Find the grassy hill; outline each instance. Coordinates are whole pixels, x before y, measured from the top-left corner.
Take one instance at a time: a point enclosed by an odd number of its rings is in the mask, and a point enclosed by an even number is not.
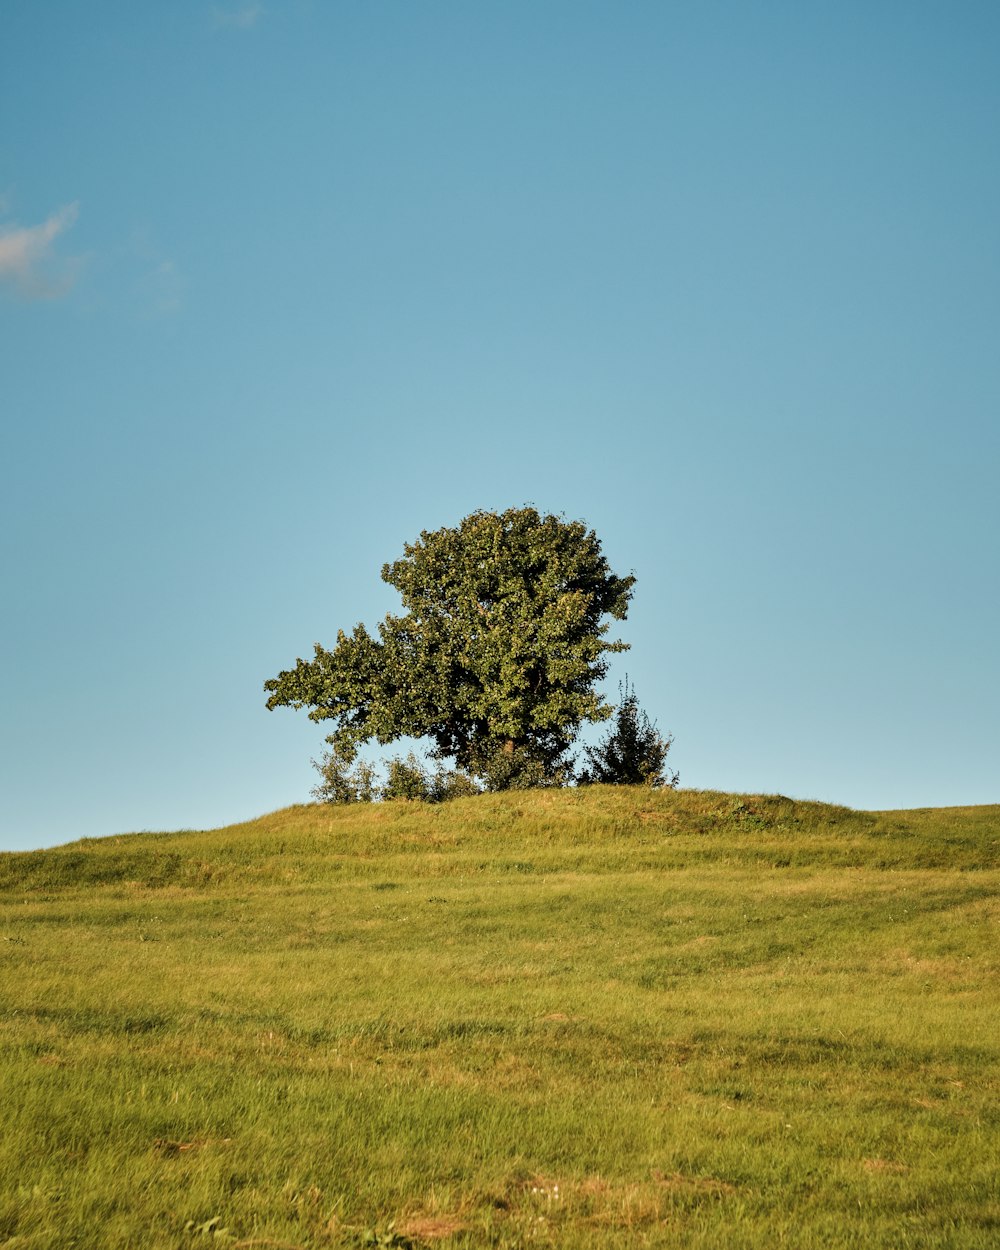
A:
[[[0,1247],[327,1247],[380,1246],[993,1247],[1000,1241],[998,1130],[1000,807],[868,813],[775,797],[596,789],[477,797],[434,808],[402,802],[360,808],[296,807],[220,831],[119,836],[0,859]]]

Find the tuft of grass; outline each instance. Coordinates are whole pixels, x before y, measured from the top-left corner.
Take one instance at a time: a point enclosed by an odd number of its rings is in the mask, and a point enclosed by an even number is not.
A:
[[[997,1001],[1000,807],[867,813],[773,796],[596,788],[481,796],[434,807],[401,801],[369,807],[299,806],[219,831],[113,837],[0,858],[0,1238],[2,1247],[375,1246],[738,1247],[992,1247],[1000,1229]]]

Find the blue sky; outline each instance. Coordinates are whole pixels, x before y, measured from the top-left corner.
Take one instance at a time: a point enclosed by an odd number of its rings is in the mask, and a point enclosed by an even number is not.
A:
[[[303,713],[265,712],[262,681],[361,619],[371,626],[399,602],[377,574],[419,531],[455,523],[470,510],[532,503],[595,527],[614,570],[639,578],[609,688],[628,672],[644,707],[676,738],[671,758],[685,786],[786,793],[870,808],[1000,802],[1000,9],[994,3],[713,3],[467,2],[42,3],[7,6],[0,52],[0,430],[4,693],[0,715],[0,847],[23,848],[127,830],[216,826],[307,799],[323,734]]]

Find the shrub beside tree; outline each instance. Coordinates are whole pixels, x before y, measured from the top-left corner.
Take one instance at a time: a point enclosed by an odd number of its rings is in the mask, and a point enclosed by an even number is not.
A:
[[[656,726],[640,708],[634,689],[627,680],[620,688],[622,697],[607,734],[597,746],[584,748],[584,766],[577,776],[578,784],[644,785],[656,788],[677,786],[680,774],[666,770],[666,758],[673,740],[671,735],[661,736]]]
[[[338,756],[335,749],[330,749],[320,761],[313,761],[322,778],[311,794],[320,801],[334,804],[374,802],[380,800],[403,799],[437,803],[481,793],[481,788],[472,778],[458,770],[421,760],[413,751],[405,757],[390,757],[386,762],[386,778],[382,780],[378,767],[364,760],[346,761]]]
[[[356,760],[353,755],[346,756],[334,748],[324,753],[321,759],[311,761],[320,775],[320,780],[311,792],[315,798],[322,802],[341,804],[374,802],[381,795],[376,767],[364,760]]]

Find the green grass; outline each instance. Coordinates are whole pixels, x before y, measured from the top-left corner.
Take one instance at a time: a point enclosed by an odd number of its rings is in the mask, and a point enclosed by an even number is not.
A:
[[[614,1247],[992,1247],[1000,1243],[998,916],[1000,806],[872,814],[772,797],[597,789],[479,797],[434,808],[401,802],[365,808],[295,807],[228,830],[114,837],[0,859],[0,1247],[353,1247],[376,1235],[383,1245]]]

